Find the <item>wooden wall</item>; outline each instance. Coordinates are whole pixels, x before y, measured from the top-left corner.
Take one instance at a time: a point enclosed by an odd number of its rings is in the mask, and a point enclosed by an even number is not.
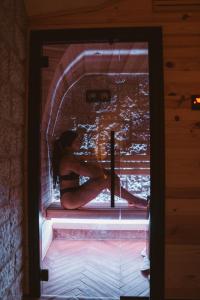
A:
[[[166,281],[166,298],[200,299],[200,169],[200,111],[192,111],[190,107],[190,95],[200,93],[200,9],[194,9],[190,5],[180,8],[176,6],[176,11],[159,12],[154,10],[151,0],[113,0],[105,1],[101,0],[67,1],[60,1],[57,10],[55,1],[49,1],[45,11],[45,0],[42,8],[38,1],[27,1],[27,8],[29,16],[29,29],[82,28],[132,26],[162,26],[163,31],[164,59],[165,119],[166,154]],[[34,2],[34,10],[30,2]],[[184,2],[190,3],[189,0]]]

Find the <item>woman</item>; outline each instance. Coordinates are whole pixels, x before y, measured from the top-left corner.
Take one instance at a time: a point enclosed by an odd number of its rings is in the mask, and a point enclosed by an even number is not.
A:
[[[98,163],[87,163],[79,159],[74,155],[74,151],[78,151],[80,148],[80,140],[78,134],[74,131],[67,131],[61,134],[59,139],[54,142],[54,146],[52,158],[53,184],[55,189],[57,182],[60,186],[61,205],[66,209],[77,209],[94,199],[103,189],[108,188],[109,190],[111,180],[109,172],[101,167]],[[120,186],[120,180],[118,176],[115,176],[115,194],[125,199],[130,203],[143,208],[147,206],[146,200],[136,197]],[[90,178],[88,181],[81,185],[79,185],[79,176],[85,176]]]

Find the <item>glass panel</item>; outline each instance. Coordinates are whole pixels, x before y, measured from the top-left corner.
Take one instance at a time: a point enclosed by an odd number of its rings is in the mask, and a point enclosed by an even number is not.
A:
[[[104,289],[107,289],[108,298],[117,299],[122,295],[137,296],[144,296],[149,294],[148,282],[141,276],[140,267],[143,261],[141,253],[146,244],[148,221],[143,219],[146,215],[146,210],[128,202],[134,202],[132,195],[146,199],[150,192],[150,127],[149,92],[148,43],[103,43],[56,45],[44,45],[43,50],[43,55],[48,57],[49,66],[42,69],[42,75],[41,163],[41,210],[45,216],[45,209],[53,202],[60,203],[60,188],[58,184],[54,190],[51,169],[52,146],[62,133],[68,130],[78,132],[81,142],[80,147],[74,151],[75,157],[87,164],[95,163],[110,176],[111,166],[111,131],[114,131],[115,141],[114,145],[115,175],[121,180],[115,188],[115,209],[110,208],[111,204],[110,188],[104,188],[90,201],[80,208],[79,219],[73,227],[69,220],[62,220],[63,227],[52,220],[54,231],[54,239],[45,257],[43,261],[44,266],[51,269],[50,283],[44,283],[43,294],[55,295],[55,291],[63,296],[74,295],[74,297],[87,297],[89,288],[91,297],[105,298]],[[64,286],[69,285],[69,289],[55,285],[61,273],[56,273],[56,267],[61,270],[60,253],[63,261],[77,265],[80,259],[68,253],[70,247],[81,256],[85,263],[86,272],[78,269],[74,274],[71,268],[71,276],[66,274],[66,270],[62,275],[64,279],[59,281]],[[91,216],[93,223],[87,221],[82,213],[92,208],[95,209],[106,208],[110,209],[110,214],[100,209],[98,220]],[[80,176],[79,182],[75,187],[81,186],[89,180],[89,176]],[[111,258],[112,251],[114,253],[113,266],[104,272],[105,266]],[[104,257],[101,267],[94,249],[98,249]],[[73,293],[69,292],[71,283],[66,278],[71,278],[75,275]],[[91,255],[82,253],[80,249],[85,247],[88,238],[88,248]],[[142,253],[148,263],[146,250]],[[135,281],[130,280],[131,272]],[[82,277],[76,278],[81,271]],[[50,259],[56,257],[57,262]],[[69,254],[71,261],[66,258]],[[45,217],[42,221],[46,224]],[[108,252],[104,252],[107,246]],[[93,263],[96,259],[96,267]],[[97,290],[96,286],[102,286]]]

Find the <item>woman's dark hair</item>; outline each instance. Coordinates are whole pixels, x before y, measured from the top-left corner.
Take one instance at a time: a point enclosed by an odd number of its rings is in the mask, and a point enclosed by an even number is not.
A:
[[[70,130],[63,132],[59,138],[54,141],[53,145],[51,162],[53,181],[53,186],[55,189],[58,182],[59,184],[59,169],[60,161],[63,156],[66,152],[65,147],[70,147],[75,139],[76,139],[78,135],[77,132]]]

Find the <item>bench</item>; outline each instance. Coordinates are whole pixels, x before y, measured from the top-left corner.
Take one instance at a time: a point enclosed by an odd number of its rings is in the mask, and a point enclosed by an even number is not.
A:
[[[47,219],[58,218],[67,218],[100,219],[105,219],[126,220],[141,219],[145,219],[147,218],[147,214],[146,210],[142,209],[137,209],[130,206],[125,206],[127,207],[121,206],[120,208],[120,206],[113,208],[109,207],[109,204],[99,204],[87,205],[78,209],[69,210],[65,209],[61,206],[60,202],[53,202],[47,207],[46,211],[46,215]]]

